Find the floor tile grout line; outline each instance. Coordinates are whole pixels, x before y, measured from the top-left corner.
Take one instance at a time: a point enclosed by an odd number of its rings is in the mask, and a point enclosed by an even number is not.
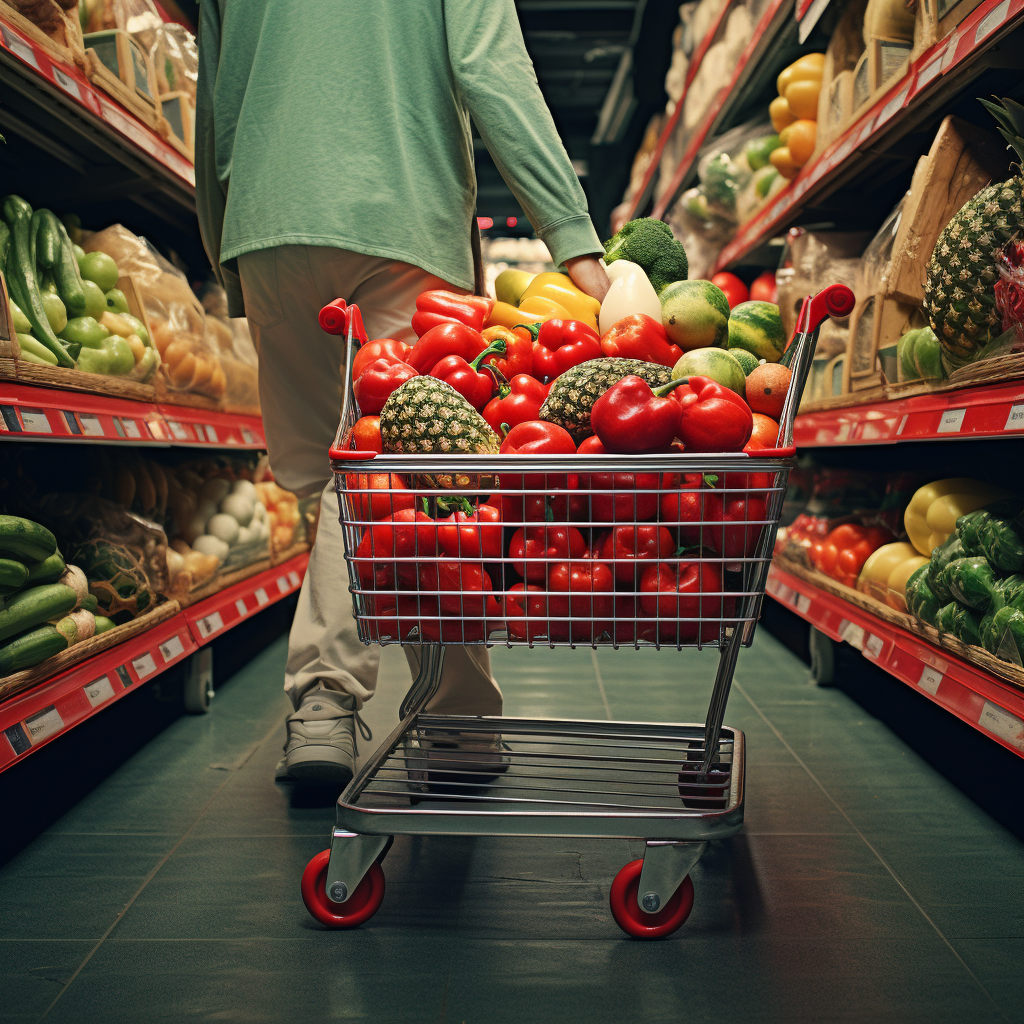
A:
[[[985,986],[964,960],[948,938],[912,894],[904,882],[878,850],[867,838],[810,768],[789,744],[780,731],[755,702],[738,680],[734,678],[734,686],[779,739],[814,783],[847,821],[854,832],[868,848],[951,952],[1001,1017],[1010,1024],[1009,1019]]]
[[[596,652],[592,647],[590,653],[597,683],[607,718],[611,722],[612,716],[603,681],[603,679]]]
[[[251,749],[245,758],[235,771],[230,772],[224,781],[209,798],[190,827],[164,856],[160,860],[142,882],[123,909],[99,939],[38,1019],[44,1020],[122,920],[148,885],[175,852],[189,837],[195,830],[215,800],[237,775],[237,771],[281,728],[278,721]]]

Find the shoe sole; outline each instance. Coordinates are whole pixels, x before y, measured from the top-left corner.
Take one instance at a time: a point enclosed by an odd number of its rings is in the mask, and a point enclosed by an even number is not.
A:
[[[317,754],[315,748],[311,750],[296,751],[294,755],[287,759],[287,768],[289,776],[297,781],[346,785],[352,780],[354,773],[350,767],[333,758]]]

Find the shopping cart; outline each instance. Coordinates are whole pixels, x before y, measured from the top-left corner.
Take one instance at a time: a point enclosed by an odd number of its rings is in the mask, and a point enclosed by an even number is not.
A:
[[[312,916],[329,927],[351,927],[367,921],[381,905],[385,884],[380,865],[395,835],[548,836],[644,840],[645,855],[621,868],[610,889],[614,920],[631,936],[656,937],[674,932],[688,917],[695,897],[689,875],[708,843],[741,830],[744,805],[744,735],[722,723],[739,650],[753,641],[789,471],[794,464],[793,421],[822,321],[850,314],[855,300],[848,288],[835,284],[803,303],[795,335],[792,382],[780,420],[781,447],[750,454],[544,455],[382,455],[350,450],[349,434],[359,414],[349,388],[332,458],[358,635],[366,643],[416,645],[421,667],[400,709],[400,722],[339,796],[331,846],[309,862],[302,879],[302,897]],[[441,715],[424,710],[439,686],[446,644],[523,646],[717,648],[721,654],[704,723],[671,724]],[[323,329],[347,336],[349,364],[364,334],[357,308],[338,300],[321,310]]]

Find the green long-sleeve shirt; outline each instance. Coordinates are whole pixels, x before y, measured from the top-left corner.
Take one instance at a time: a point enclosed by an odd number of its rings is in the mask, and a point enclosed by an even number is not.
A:
[[[474,287],[470,240],[476,197],[470,116],[529,220],[558,264],[576,256],[602,252],[582,191],[544,101],[524,44],[513,0],[201,0],[196,137],[197,204],[204,244],[228,292],[232,314],[242,313],[234,259],[244,252],[285,244],[328,245],[412,263],[458,286]]]

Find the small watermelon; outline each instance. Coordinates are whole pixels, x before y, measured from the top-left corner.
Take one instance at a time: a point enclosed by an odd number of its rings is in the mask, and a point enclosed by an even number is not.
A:
[[[714,347],[724,347],[727,339],[730,310],[727,297],[722,290],[707,280],[687,280],[674,282],[666,287],[660,294],[662,310],[662,322],[671,343],[678,344],[685,352],[695,348]]]
[[[743,369],[745,374],[749,376],[750,373],[760,365],[760,360],[752,353],[743,348],[729,349],[729,354],[733,356],[740,364]]]
[[[743,367],[734,354],[721,348],[707,347],[688,351],[677,362],[672,370],[672,380],[695,376],[707,377],[732,390],[743,397],[746,390],[746,376]]]
[[[753,300],[737,305],[731,312],[728,325],[728,348],[733,349],[743,349],[768,362],[778,362],[785,348],[786,339],[778,305],[766,302]]]

